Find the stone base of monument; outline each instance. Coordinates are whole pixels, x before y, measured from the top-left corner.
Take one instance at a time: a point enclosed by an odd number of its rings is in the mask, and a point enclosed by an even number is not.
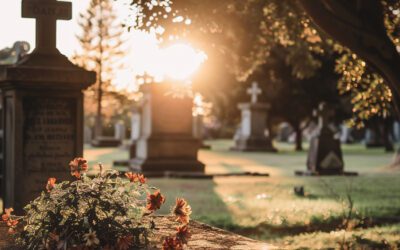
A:
[[[368,148],[377,148],[384,147],[384,144],[380,142],[369,142],[364,145]]]
[[[144,159],[136,158],[131,160],[129,166],[132,171],[144,173],[146,175],[153,175],[157,174],[158,175],[162,174],[163,176],[168,172],[196,173],[203,174],[205,170],[205,165],[201,162],[196,159],[187,159],[183,158],[169,159]]]
[[[189,228],[191,236],[185,249],[208,249],[212,250],[221,249],[278,249],[278,248],[264,242],[258,241],[239,235],[192,220],[189,223]],[[175,217],[167,216],[154,216],[154,220],[156,227],[155,231],[149,238],[149,249],[162,249],[162,243],[164,238],[175,235],[176,231],[176,228],[179,224],[175,221]],[[4,222],[0,226],[0,249],[8,249],[23,250],[21,248],[16,247],[8,233],[7,234],[8,229]]]
[[[94,147],[117,147],[121,145],[121,141],[113,137],[109,137],[104,136],[100,137],[99,137],[92,140],[91,145]]]
[[[251,172],[247,172],[227,173],[218,173],[208,174],[200,173],[196,173],[186,172],[188,173],[182,172],[165,172],[165,177],[170,178],[175,178],[180,179],[178,178],[187,179],[212,179],[215,177],[238,177],[242,176],[263,177],[267,177],[271,176],[267,173]]]
[[[358,174],[357,172],[343,171],[339,172],[335,171],[331,171],[319,172],[309,170],[301,171],[303,170],[298,170],[294,172],[296,176],[358,176]]]
[[[200,145],[200,149],[212,150],[211,149],[211,145],[205,144],[204,142]]]
[[[129,159],[134,159],[136,156],[136,142],[132,142],[129,144],[125,145],[129,151]],[[113,166],[116,167],[129,167],[130,165],[130,160],[114,160],[113,162]]]
[[[249,137],[251,138],[240,138],[236,140],[235,141],[235,146],[234,146],[229,149],[233,151],[254,152],[277,152],[277,149],[273,147],[272,142],[267,138]]]

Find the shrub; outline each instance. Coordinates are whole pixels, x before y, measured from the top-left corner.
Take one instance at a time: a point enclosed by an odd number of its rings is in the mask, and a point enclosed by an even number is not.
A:
[[[146,221],[144,218],[160,208],[165,201],[165,197],[156,188],[148,186],[146,178],[142,175],[135,173],[126,173],[125,175],[113,170],[102,172],[93,177],[86,176],[88,168],[86,160],[78,157],[69,163],[71,174],[77,180],[57,183],[55,178],[49,178],[45,189],[41,195],[24,208],[26,213],[23,217],[12,216],[12,208],[6,209],[1,219],[9,226],[9,233],[14,234],[17,244],[28,249],[126,249],[147,247],[149,240],[149,236],[156,225],[150,216]],[[190,235],[187,226],[191,210],[189,205],[182,199],[177,199],[177,206],[173,209],[178,220],[183,223],[177,230],[176,236],[164,240],[165,249],[179,249],[187,243],[187,239]]]

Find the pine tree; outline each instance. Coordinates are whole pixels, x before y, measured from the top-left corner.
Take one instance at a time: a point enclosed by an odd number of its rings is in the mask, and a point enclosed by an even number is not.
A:
[[[96,100],[95,123],[95,129],[94,134],[96,138],[103,135],[103,112],[102,105],[105,97],[112,97],[113,93],[111,84],[116,69],[123,67],[119,62],[124,53],[122,48],[123,44],[122,33],[123,35],[123,26],[118,22],[113,5],[113,0],[91,0],[88,9],[83,13],[81,13],[78,23],[82,30],[81,34],[77,35],[82,50],[81,54],[74,57],[76,63],[85,68],[97,72],[97,80],[95,85],[85,93],[87,101]]]

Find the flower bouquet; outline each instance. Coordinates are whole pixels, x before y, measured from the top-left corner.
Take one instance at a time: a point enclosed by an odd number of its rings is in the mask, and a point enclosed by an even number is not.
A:
[[[155,231],[156,225],[151,215],[164,204],[165,198],[158,189],[149,186],[146,179],[143,175],[131,172],[123,174],[113,170],[103,172],[100,164],[100,173],[92,177],[86,176],[89,167],[86,160],[82,158],[76,158],[69,163],[71,174],[77,180],[57,183],[55,178],[49,178],[44,190],[41,195],[24,208],[26,214],[22,216],[14,216],[12,208],[6,208],[1,220],[9,226],[9,233],[15,237],[15,243],[25,249],[114,249],[119,250],[149,248],[149,238]],[[180,224],[175,235],[163,238],[162,249],[183,249],[190,235],[188,228],[189,217],[191,213],[191,208],[184,199],[178,198],[171,212]]]

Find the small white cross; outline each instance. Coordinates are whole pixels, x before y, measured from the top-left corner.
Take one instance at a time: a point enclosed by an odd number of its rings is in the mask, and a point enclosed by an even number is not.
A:
[[[252,87],[247,89],[247,92],[250,96],[251,94],[251,103],[257,103],[257,96],[261,94],[262,92],[262,90],[258,87],[258,83],[257,82],[253,82],[252,85]]]

